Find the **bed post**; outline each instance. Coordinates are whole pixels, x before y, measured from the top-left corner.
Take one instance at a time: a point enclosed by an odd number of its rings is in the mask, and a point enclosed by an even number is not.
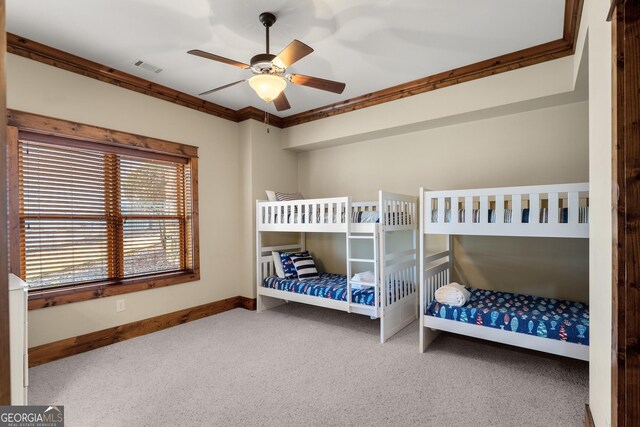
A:
[[[418,249],[417,243],[419,230],[416,228],[414,228],[413,233],[413,248],[415,252],[415,257],[416,263],[414,266],[414,284],[419,280],[419,273],[417,270],[418,266],[417,263],[421,253]],[[416,301],[415,312],[416,310],[416,318],[420,317],[420,303],[419,298]],[[416,291],[419,295],[419,285]]]
[[[417,252],[417,256],[419,256],[419,311],[418,315],[419,317],[419,326],[420,330],[419,337],[419,349],[421,353],[425,352],[427,343],[426,340],[424,322],[424,315],[425,307],[424,308],[425,293],[424,284],[425,278],[424,272],[425,268],[424,262],[425,242],[424,226],[425,210],[425,198],[424,200],[425,189],[421,186],[419,201],[420,205],[419,234],[419,242],[420,248]]]
[[[346,244],[346,271],[347,281],[346,279],[347,287],[347,312],[351,313],[352,294],[351,279],[352,275],[351,266],[352,253],[351,255],[351,227],[352,203],[352,199],[350,195],[347,199],[347,204],[345,207],[345,218],[344,218],[346,230],[345,236]]]
[[[449,234],[448,236],[447,234],[447,245],[446,250],[447,250],[449,254],[448,267],[449,272],[448,273],[448,281],[452,283],[453,259],[453,235]]]
[[[257,313],[261,313],[263,310],[263,302],[262,297],[259,292],[262,280],[261,264],[262,252],[261,232],[259,226],[260,225],[256,225],[256,267],[255,271],[256,287],[256,309]],[[260,224],[260,212],[259,201],[256,201],[256,224]]]
[[[375,226],[373,242],[374,248],[374,258],[375,260],[374,271],[376,287],[376,307],[379,307],[380,327],[380,343],[382,344],[386,341],[385,334],[386,325],[385,324],[385,312],[387,296],[387,283],[385,269],[385,259],[386,247],[385,232],[382,226],[382,213],[380,215],[380,223]],[[378,208],[380,212],[383,212],[381,209],[381,197]]]

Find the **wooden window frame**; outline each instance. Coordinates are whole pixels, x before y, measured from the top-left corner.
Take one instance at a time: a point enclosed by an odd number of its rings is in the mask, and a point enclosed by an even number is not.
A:
[[[192,215],[191,223],[193,267],[190,271],[153,274],[133,278],[104,280],[87,284],[70,285],[46,289],[34,289],[29,291],[29,310],[36,309],[156,288],[200,280],[199,248],[198,193],[198,166],[197,147],[132,134],[14,110],[8,110],[7,115],[8,168],[9,182],[8,192],[9,200],[9,214],[10,272],[20,276],[20,229],[18,195],[18,141],[20,132],[37,133],[40,139],[64,139],[66,144],[78,147],[99,148],[108,152],[126,152],[130,154],[135,149],[135,156],[164,160],[179,157],[191,166],[191,193]]]

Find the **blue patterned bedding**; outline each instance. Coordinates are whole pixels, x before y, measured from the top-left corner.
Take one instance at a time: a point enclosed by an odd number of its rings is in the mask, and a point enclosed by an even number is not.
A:
[[[347,301],[347,287],[346,276],[320,272],[318,278],[301,280],[297,279],[285,279],[274,276],[264,279],[263,286],[269,288],[324,298],[342,301]],[[358,288],[352,287],[352,303],[374,306],[375,302],[374,287],[368,287]]]
[[[435,299],[427,308],[425,314],[466,323],[469,323],[531,335],[585,345],[589,345],[589,312],[588,305],[579,302],[551,299],[533,296],[473,288],[467,288],[471,294],[468,303],[460,308],[438,303]]]

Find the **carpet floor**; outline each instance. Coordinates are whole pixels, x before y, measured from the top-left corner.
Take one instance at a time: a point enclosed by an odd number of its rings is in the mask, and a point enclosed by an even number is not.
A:
[[[238,309],[43,365],[30,369],[30,404],[64,404],[67,426],[227,426],[244,425],[279,426],[326,425],[419,426],[582,426],[588,394],[588,363],[445,334],[441,334],[424,355],[418,352],[418,323],[414,322],[382,346],[378,341],[378,322],[367,317],[291,303],[260,314]]]

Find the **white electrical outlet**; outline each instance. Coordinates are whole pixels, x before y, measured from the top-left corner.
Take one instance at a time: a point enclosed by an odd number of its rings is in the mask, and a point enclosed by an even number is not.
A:
[[[116,301],[116,312],[121,312],[125,310],[125,300],[123,299],[121,299]]]

